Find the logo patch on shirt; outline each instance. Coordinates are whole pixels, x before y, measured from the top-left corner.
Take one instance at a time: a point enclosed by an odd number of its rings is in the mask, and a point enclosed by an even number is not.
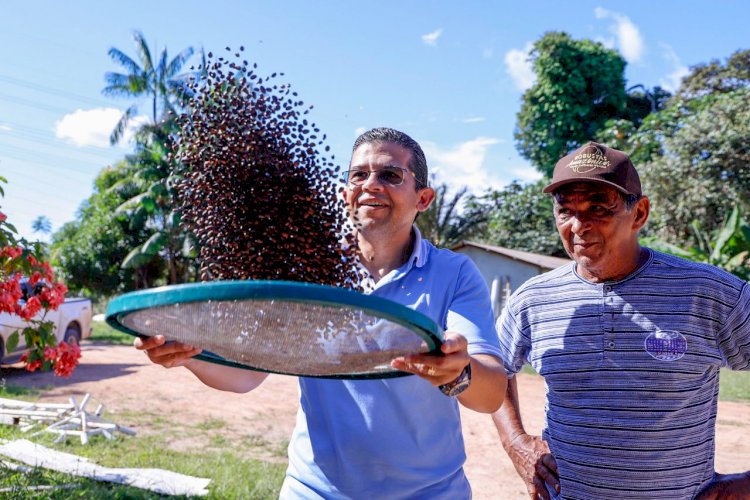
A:
[[[687,350],[687,340],[680,332],[674,331],[666,331],[658,330],[651,334],[645,339],[644,344],[646,352],[654,358],[661,361],[674,361],[683,357]]]

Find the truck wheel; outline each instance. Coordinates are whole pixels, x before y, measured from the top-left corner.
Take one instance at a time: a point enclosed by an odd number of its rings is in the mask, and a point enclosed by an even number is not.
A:
[[[72,345],[80,345],[81,334],[77,327],[73,325],[69,325],[64,335],[64,340],[67,344]]]

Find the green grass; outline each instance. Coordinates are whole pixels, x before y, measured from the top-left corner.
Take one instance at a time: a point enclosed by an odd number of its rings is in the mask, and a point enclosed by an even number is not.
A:
[[[40,389],[36,388],[30,388],[15,386],[16,385],[2,383],[0,386],[0,398],[15,399],[21,399],[30,401],[34,401],[40,393]],[[0,379],[0,382],[4,382],[4,379]]]
[[[123,333],[110,327],[107,323],[95,321],[96,322],[92,322],[93,332],[91,336],[88,340],[95,342],[99,342],[111,344],[128,345],[132,345],[134,338],[133,336]]]
[[[719,399],[729,401],[750,401],[750,371],[735,371],[722,369],[720,376],[720,388]]]
[[[264,461],[244,457],[252,456],[255,450],[260,455],[267,456],[267,443],[260,443],[257,449],[247,440],[231,442],[220,435],[220,427],[212,421],[203,431],[195,428],[179,430],[180,422],[173,421],[170,431],[132,437],[119,436],[115,441],[108,441],[95,435],[86,446],[76,439],[70,437],[66,443],[53,444],[54,435],[41,435],[32,439],[37,443],[61,451],[85,457],[102,466],[126,468],[159,468],[199,477],[211,478],[208,499],[242,498],[253,499],[277,498],[284,477],[286,465],[282,460]],[[70,498],[103,499],[154,499],[163,497],[155,493],[121,485],[94,481],[40,469],[24,472],[14,471],[0,465],[0,488],[15,488],[7,497],[20,499],[43,498],[63,499]],[[181,437],[202,438],[208,441],[208,446],[198,444],[193,448],[183,451],[172,450],[168,445]],[[0,438],[9,440],[29,437],[16,427],[0,425]],[[33,491],[28,488],[36,485],[59,485],[60,489]]]

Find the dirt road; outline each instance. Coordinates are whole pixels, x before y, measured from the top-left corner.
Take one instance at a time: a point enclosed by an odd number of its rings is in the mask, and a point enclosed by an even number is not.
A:
[[[29,373],[19,369],[3,370],[2,376],[7,384],[42,388],[41,400],[48,402],[66,402],[70,396],[80,397],[88,393],[106,405],[107,415],[120,424],[134,426],[141,433],[152,431],[147,421],[134,424],[116,415],[139,413],[176,416],[187,425],[194,426],[213,419],[221,419],[226,423],[220,431],[223,436],[258,435],[271,442],[282,443],[288,439],[293,427],[298,398],[296,378],[273,375],[257,390],[245,395],[223,393],[205,387],[184,369],[167,370],[150,364],[144,355],[130,347],[84,343],[81,364],[70,379],[60,379],[49,374]],[[466,411],[462,415],[468,459],[465,468],[477,500],[526,498],[525,489],[500,445],[489,416]],[[746,438],[750,431],[750,404],[723,402],[718,407],[716,467],[719,472],[736,472],[750,467],[750,445]],[[542,427],[544,390],[540,377],[521,374],[519,381],[523,417],[528,431],[538,433]],[[176,448],[190,448],[187,439],[173,443]]]

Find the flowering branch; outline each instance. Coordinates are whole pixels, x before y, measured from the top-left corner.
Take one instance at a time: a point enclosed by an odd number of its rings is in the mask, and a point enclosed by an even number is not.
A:
[[[20,317],[29,324],[20,332],[24,337],[28,351],[21,357],[21,361],[26,363],[26,369],[33,372],[38,369],[45,371],[54,370],[55,375],[69,377],[80,359],[80,347],[76,344],[68,344],[63,341],[57,344],[54,323],[46,319],[48,311],[57,310],[64,301],[67,288],[64,284],[54,281],[54,275],[49,263],[38,261],[24,240],[17,241],[14,236],[16,232],[15,227],[7,223],[7,216],[0,211],[0,313],[9,313]],[[7,338],[6,352],[13,352],[18,345],[20,336],[18,330]],[[22,276],[29,276],[28,281],[22,282]],[[20,304],[22,297],[26,299],[24,304]],[[0,182],[6,181],[0,176]],[[0,196],[4,193],[0,187]]]

